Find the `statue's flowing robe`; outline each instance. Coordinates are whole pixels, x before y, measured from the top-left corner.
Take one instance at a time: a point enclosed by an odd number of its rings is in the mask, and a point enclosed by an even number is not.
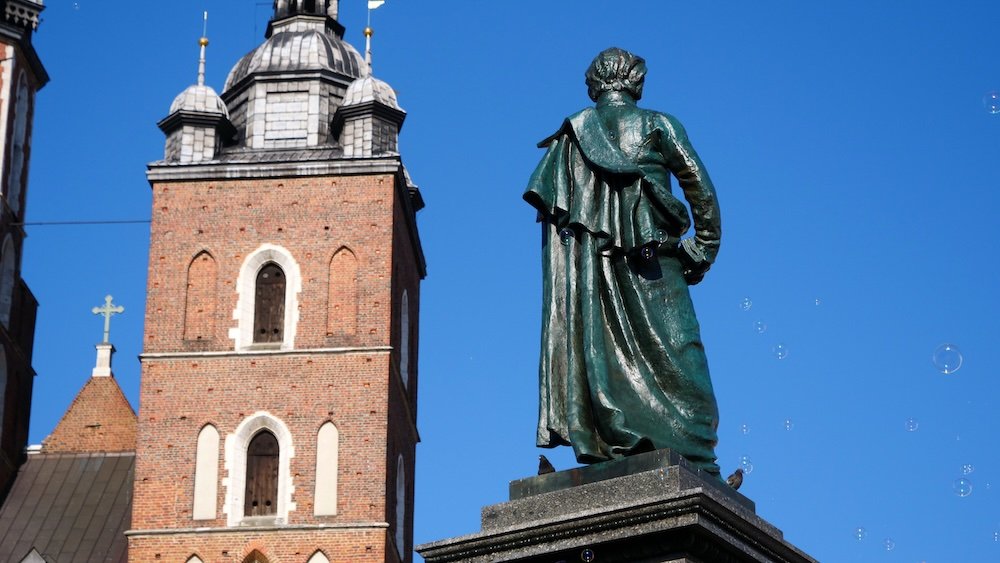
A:
[[[714,259],[720,237],[719,214],[714,188],[679,123],[669,115],[633,108],[631,129],[621,134],[595,109],[587,109],[567,119],[557,133],[540,144],[548,150],[533,174],[524,198],[538,210],[543,229],[543,323],[540,368],[540,407],[537,444],[545,448],[571,444],[580,463],[593,463],[653,449],[669,448],[711,473],[719,474],[714,449],[717,439],[718,411],[699,330],[682,265],[676,254],[677,242],[691,224],[685,205],[671,194],[669,175],[678,179],[695,218],[695,240],[710,260]]]

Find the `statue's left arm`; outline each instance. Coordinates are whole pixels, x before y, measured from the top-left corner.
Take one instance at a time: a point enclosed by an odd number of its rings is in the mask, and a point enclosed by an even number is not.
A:
[[[691,264],[694,270],[691,281],[695,284],[714,261],[719,249],[721,237],[721,217],[715,189],[707,171],[689,141],[682,125],[672,116],[660,114],[660,124],[665,130],[662,139],[662,150],[668,167],[677,180],[691,209],[695,232],[693,243],[688,243],[687,257],[702,264]]]

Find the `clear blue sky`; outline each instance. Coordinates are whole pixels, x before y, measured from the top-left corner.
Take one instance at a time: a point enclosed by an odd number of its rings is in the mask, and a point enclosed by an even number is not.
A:
[[[538,228],[520,193],[541,154],[534,144],[551,133],[565,116],[588,104],[582,73],[596,52],[614,44],[646,57],[649,69],[643,106],[673,113],[683,122],[717,186],[723,214],[723,244],[716,266],[693,292],[721,410],[719,461],[727,472],[748,455],[754,465],[743,490],[788,539],[822,561],[979,562],[1000,560],[1000,464],[998,250],[1000,117],[984,110],[983,96],[1000,88],[999,11],[989,2],[677,2],[498,2],[390,0],[375,13],[375,74],[393,85],[409,115],[399,141],[404,160],[428,202],[418,218],[429,269],[422,290],[416,543],[477,531],[480,506],[505,500],[507,481],[533,474],[540,289]],[[38,97],[27,209],[29,221],[147,219],[151,200],[144,165],[162,156],[164,138],[156,126],[177,93],[195,81],[202,9],[210,10],[208,83],[220,90],[230,66],[261,41],[271,2],[190,0],[133,3],[50,1],[35,43],[53,79]],[[23,274],[40,301],[35,353],[36,380],[31,442],[43,440],[89,375],[102,325],[90,311],[109,292],[127,309],[113,325],[117,379],[136,405],[147,260],[148,225],[74,227],[30,226]],[[363,46],[364,0],[344,0],[341,11],[349,42]],[[965,357],[961,369],[949,376],[934,370],[931,354],[941,343],[955,343]],[[952,489],[968,463],[972,494],[960,498]],[[574,465],[568,450],[549,455],[560,469]],[[778,343],[788,347],[785,360],[773,356]]]

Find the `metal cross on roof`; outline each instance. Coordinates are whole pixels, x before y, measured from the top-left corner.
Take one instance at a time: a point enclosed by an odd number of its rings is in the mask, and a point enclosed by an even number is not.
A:
[[[92,312],[96,315],[104,315],[104,326],[103,343],[109,343],[110,325],[111,316],[114,314],[119,314],[124,312],[124,306],[112,306],[112,296],[108,294],[105,298],[105,303],[103,307],[93,307]]]

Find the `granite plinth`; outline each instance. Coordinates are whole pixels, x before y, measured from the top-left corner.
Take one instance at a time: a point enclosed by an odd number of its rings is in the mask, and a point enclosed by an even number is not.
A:
[[[482,508],[482,532],[416,546],[427,563],[450,562],[476,563],[497,562],[551,563],[583,561],[584,550],[591,551],[595,563],[631,562],[636,563],[734,563],[757,562],[780,563],[812,563],[816,561],[784,540],[781,531],[757,516],[752,502],[717,479],[689,467],[684,460],[668,451],[662,450],[618,460],[511,482],[511,501]]]

